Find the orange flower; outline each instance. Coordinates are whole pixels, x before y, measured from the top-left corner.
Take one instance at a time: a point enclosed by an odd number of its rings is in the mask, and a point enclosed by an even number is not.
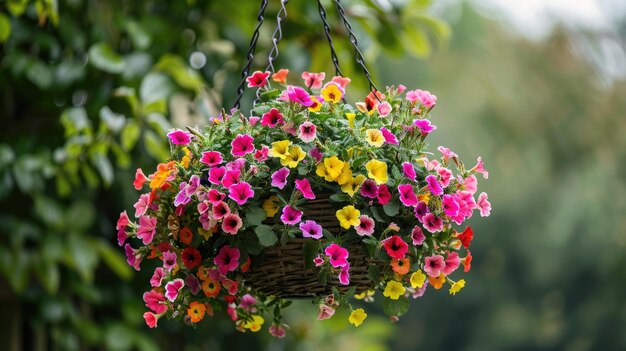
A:
[[[162,187],[166,182],[170,176],[174,171],[175,174],[176,166],[176,161],[171,161],[167,163],[160,163],[157,167],[157,171],[153,174],[151,176],[152,179],[149,186],[153,189],[157,189]]]
[[[250,257],[248,257],[246,261],[240,267],[241,272],[244,273],[248,271],[250,267],[251,261]]]
[[[200,321],[204,318],[206,310],[206,306],[204,304],[194,301],[189,306],[187,310],[187,315],[191,318],[191,322],[196,323]]]
[[[446,276],[442,273],[437,277],[435,278],[428,276],[429,283],[436,289],[440,289],[446,281]]]
[[[204,293],[207,297],[215,297],[219,294],[221,289],[221,285],[217,282],[207,277],[207,279],[203,281],[202,285],[202,289]]]
[[[280,69],[280,70],[272,75],[272,80],[275,82],[282,84],[286,84],[287,76],[289,72],[289,70],[287,69]]]
[[[206,267],[202,266],[200,266],[197,271],[197,277],[202,281],[206,281],[204,280],[208,279],[208,270]]]
[[[393,271],[400,275],[404,275],[408,273],[410,269],[410,261],[408,257],[400,260],[398,259],[393,259],[391,263],[391,268],[392,266]]]
[[[189,228],[187,227],[185,227],[181,229],[179,233],[179,238],[182,243],[186,245],[190,245],[193,239],[193,234]]]

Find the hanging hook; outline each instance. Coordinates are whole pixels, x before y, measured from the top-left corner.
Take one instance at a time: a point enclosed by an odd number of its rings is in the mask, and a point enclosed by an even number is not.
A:
[[[344,76],[340,69],[339,65],[339,61],[335,50],[332,37],[330,31],[330,26],[328,23],[326,16],[326,10],[322,4],[321,0],[318,0],[318,8],[321,19],[322,19],[325,35],[329,44],[332,61],[335,69],[335,76]]]

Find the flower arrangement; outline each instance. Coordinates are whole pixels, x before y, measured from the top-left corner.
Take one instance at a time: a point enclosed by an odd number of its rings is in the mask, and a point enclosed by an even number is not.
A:
[[[394,320],[408,311],[409,299],[421,297],[427,288],[440,289],[447,284],[453,296],[465,286],[465,280],[452,280],[451,275],[462,265],[465,272],[470,270],[472,258],[469,248],[474,233],[469,226],[460,232],[453,228],[463,223],[477,210],[482,217],[490,215],[491,206],[484,191],[477,196],[477,172],[488,178],[480,156],[475,167],[467,168],[454,152],[442,146],[437,147],[439,157],[427,151],[426,138],[437,127],[431,123],[431,112],[437,101],[437,97],[424,90],[407,90],[403,85],[388,87],[385,93],[372,92],[353,107],[344,100],[349,78],[335,77],[324,85],[325,73],[303,73],[304,87],[287,84],[288,70],[283,69],[270,76],[283,89],[269,89],[270,72],[255,72],[247,79],[249,87],[261,87],[263,101],[255,106],[250,117],[236,110],[211,119],[202,132],[192,128],[170,131],[171,159],[147,177],[139,168],[133,185],[138,190],[150,187],[134,204],[136,223],[123,211],[117,223],[119,245],[124,247],[128,263],[138,271],[143,260],[153,259],[156,264],[150,283],[151,289],[142,296],[149,311],[143,315],[149,327],[156,327],[160,317],[179,318],[190,324],[197,323],[217,310],[225,310],[240,331],[258,331],[271,315],[270,334],[279,337],[285,336],[286,326],[281,320],[281,312],[290,302],[279,294],[267,294],[249,278],[266,250],[297,240],[306,241],[301,257],[308,272],[312,272],[325,293],[315,297],[319,310],[318,319],[330,318],[339,307],[350,309],[349,322],[358,327],[367,317],[365,309],[352,307],[351,297],[372,302],[377,292],[382,293],[384,311]],[[322,222],[307,209],[307,202],[320,201],[332,205],[331,220]],[[350,284],[356,270],[367,278],[365,284]],[[354,264],[355,248],[368,259]]]

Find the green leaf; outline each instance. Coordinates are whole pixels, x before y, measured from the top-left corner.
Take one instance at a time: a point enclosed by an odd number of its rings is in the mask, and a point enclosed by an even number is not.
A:
[[[144,29],[141,25],[135,21],[128,21],[126,24],[126,29],[132,41],[134,46],[138,49],[142,50],[147,48],[150,46],[152,39],[149,32]]]
[[[163,161],[168,159],[170,153],[166,146],[164,141],[157,136],[154,132],[148,130],[144,134],[144,144],[149,154],[155,159],[159,161]]]
[[[115,273],[121,278],[125,280],[129,280],[133,276],[133,271],[122,256],[121,251],[115,249],[105,242],[101,241],[97,241],[96,245],[101,256],[105,264]]]
[[[304,244],[303,249],[305,268],[306,269],[312,269],[314,265],[313,260],[317,255],[319,251],[320,247],[320,242],[316,240],[314,241],[309,241]]]
[[[402,41],[407,49],[416,57],[427,57],[431,51],[431,47],[427,36],[421,28],[417,28],[413,25],[409,25],[404,27],[404,32],[402,35],[403,40]]]
[[[7,41],[10,36],[11,32],[11,24],[9,18],[5,14],[1,13],[0,14],[0,43],[3,43]]]
[[[399,213],[399,206],[397,203],[393,202],[389,202],[383,206],[383,209],[385,213],[386,214],[390,217],[394,217],[395,216]]]
[[[118,54],[105,42],[101,42],[91,46],[88,52],[88,56],[89,60],[93,66],[101,70],[109,73],[118,74],[123,72],[125,64],[123,58]]]
[[[36,216],[39,218],[47,225],[51,227],[58,228],[62,227],[64,224],[64,215],[60,204],[51,199],[41,195],[35,197],[35,204],[34,208]]]
[[[92,157],[93,164],[97,168],[104,183],[104,185],[108,187],[112,182],[114,177],[113,168],[111,163],[109,159],[105,154],[101,153],[97,153]]]
[[[370,264],[368,267],[368,277],[371,281],[376,282],[378,282],[380,279],[380,268],[378,265],[374,264]]]
[[[409,307],[409,299],[403,296],[399,296],[401,297],[397,300],[393,300],[388,298],[383,298],[383,308],[386,315],[393,316],[402,316],[408,311]]]
[[[92,226],[95,219],[95,209],[93,204],[85,200],[78,200],[70,205],[65,214],[65,222],[68,228],[77,229],[75,230],[82,231],[87,230],[91,226]]]
[[[180,86],[187,89],[195,91],[196,93],[200,93],[204,86],[204,81],[198,72],[188,67],[183,59],[178,56],[170,54],[164,54],[155,66],[155,68],[167,74]]]
[[[255,228],[255,232],[259,240],[260,244],[264,246],[264,247],[268,247],[274,245],[278,240],[278,238],[271,227],[267,225],[259,225]]]
[[[124,125],[125,119],[126,119],[124,115],[115,113],[107,106],[103,106],[99,111],[99,115],[102,121],[107,127],[110,130],[115,133],[117,133],[121,130]]]
[[[17,17],[22,15],[26,9],[29,2],[29,0],[8,0],[7,5],[8,9],[12,16]]]
[[[141,132],[139,124],[134,120],[128,120],[122,130],[121,135],[121,145],[123,150],[128,151],[132,150],[136,143],[139,137]]]
[[[26,74],[29,80],[42,89],[47,89],[52,85],[53,81],[53,73],[48,65],[38,60],[31,63]]]
[[[254,207],[248,211],[245,217],[244,223],[248,226],[254,226],[261,225],[263,220],[267,219],[267,215],[264,209],[259,207]]]
[[[146,75],[142,81],[139,90],[141,100],[144,105],[153,102],[161,100],[166,100],[173,90],[172,82],[165,74],[153,72]]]
[[[33,265],[34,272],[37,278],[47,293],[53,295],[57,293],[60,283],[60,273],[58,265],[56,263],[41,259],[37,259]]]
[[[65,130],[65,136],[67,137],[75,135],[84,130],[91,129],[91,123],[84,108],[80,107],[76,108],[71,108],[64,111],[63,112],[60,118],[61,123]]]
[[[330,196],[330,200],[336,202],[346,202],[350,200],[350,198],[348,195],[344,194],[334,194]]]
[[[91,282],[93,278],[94,271],[97,266],[99,260],[99,256],[91,243],[87,241],[80,235],[72,235],[67,238],[66,251],[64,258],[67,264],[77,272],[84,281]]]

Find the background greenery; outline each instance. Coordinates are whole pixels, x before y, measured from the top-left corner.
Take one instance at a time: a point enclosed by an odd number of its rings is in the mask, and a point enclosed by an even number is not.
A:
[[[163,135],[170,127],[199,124],[231,105],[258,8],[257,1],[152,1],[112,2],[77,0],[12,0],[0,2],[0,294],[1,349],[67,350],[248,349],[289,350],[542,349],[577,350],[626,348],[626,304],[622,296],[626,278],[625,188],[626,161],[626,84],[622,78],[607,75],[593,46],[585,52],[576,43],[601,39],[607,34],[561,26],[542,39],[528,39],[503,22],[491,19],[474,3],[420,0],[372,1],[344,1],[378,85],[403,83],[410,88],[425,88],[439,96],[432,145],[446,145],[468,160],[482,154],[491,178],[481,183],[494,207],[491,218],[474,222],[473,270],[465,277],[469,285],[456,297],[430,290],[397,325],[392,325],[374,312],[358,330],[347,324],[347,315],[317,323],[311,304],[302,300],[287,318],[293,326],[285,340],[273,340],[267,333],[239,335],[225,318],[205,319],[198,331],[173,323],[162,323],[156,331],[143,326],[141,293],[147,288],[145,273],[129,270],[114,238],[114,224],[120,210],[130,207],[138,194],[130,186],[135,167],[152,168],[169,153]],[[294,73],[305,70],[333,72],[315,1],[291,1],[277,67],[289,67]],[[366,95],[367,88],[331,4],[325,1],[344,74],[353,78],[352,95]],[[278,3],[271,0],[254,67],[264,68]],[[626,19],[613,27],[613,41],[625,47]],[[250,107],[252,93],[248,91],[242,107]]]

